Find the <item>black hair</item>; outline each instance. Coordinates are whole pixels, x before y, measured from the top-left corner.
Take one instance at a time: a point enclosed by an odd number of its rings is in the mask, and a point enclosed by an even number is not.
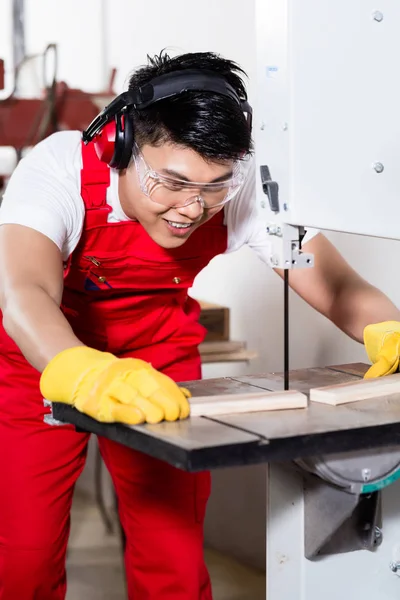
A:
[[[188,91],[176,96],[161,100],[154,105],[140,111],[131,108],[130,114],[134,121],[135,140],[141,148],[144,144],[158,145],[168,142],[187,147],[195,151],[207,160],[223,160],[236,159],[253,151],[251,133],[240,105],[234,100],[215,93],[200,91]],[[247,99],[247,93],[241,76],[246,74],[239,65],[216,54],[209,52],[187,53],[172,58],[163,50],[159,55],[152,57],[148,56],[148,64],[137,69],[130,78],[129,83],[130,91],[149,82],[152,78],[175,71],[182,71],[186,69],[205,69],[223,76],[234,89],[242,101]]]

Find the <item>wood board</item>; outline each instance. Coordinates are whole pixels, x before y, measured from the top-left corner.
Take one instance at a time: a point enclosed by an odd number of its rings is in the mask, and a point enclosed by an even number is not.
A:
[[[199,345],[199,351],[202,356],[210,354],[221,353],[238,352],[246,349],[246,342],[235,341],[229,340],[224,341],[212,341],[204,342]]]
[[[248,350],[243,350],[235,352],[217,353],[212,353],[201,355],[201,360],[203,364],[210,363],[215,363],[222,362],[226,363],[231,362],[248,362],[258,357],[258,353],[254,351]]]
[[[247,349],[246,342],[234,341],[228,340],[224,341],[220,341],[210,341],[200,344],[199,349],[202,363],[231,362],[239,362],[251,360],[258,357],[258,353]]]
[[[241,414],[258,412],[306,408],[308,404],[308,400],[305,394],[295,391],[282,391],[278,392],[261,392],[238,394],[227,394],[207,396],[190,397],[191,417]]]
[[[379,378],[358,380],[351,382],[325,386],[310,389],[310,401],[333,405],[335,406],[374,398],[385,397],[400,393],[400,374],[391,375]]]

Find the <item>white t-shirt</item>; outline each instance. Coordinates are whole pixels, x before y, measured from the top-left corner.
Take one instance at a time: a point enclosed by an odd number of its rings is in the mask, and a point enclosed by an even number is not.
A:
[[[79,131],[61,131],[48,137],[33,148],[20,162],[9,181],[0,209],[0,224],[19,224],[35,229],[50,238],[59,248],[65,261],[76,247],[81,236],[85,212],[84,205],[80,192],[80,172],[82,167],[81,146],[81,135]],[[247,244],[256,251],[261,260],[269,264],[270,246],[264,222],[257,213],[255,179],[255,160],[251,158],[245,162],[246,180],[238,195],[224,207],[228,236],[227,252],[235,251]],[[108,217],[109,222],[129,220],[122,210],[118,195],[118,171],[110,169],[110,185],[107,191],[107,202],[112,208]],[[307,238],[311,238],[314,232],[308,231]]]

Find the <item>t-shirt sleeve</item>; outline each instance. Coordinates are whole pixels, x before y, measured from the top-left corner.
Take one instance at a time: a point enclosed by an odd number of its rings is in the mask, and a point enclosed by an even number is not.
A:
[[[244,245],[251,247],[262,261],[270,266],[271,246],[271,242],[266,230],[266,220],[257,206],[256,191],[256,162],[252,156],[245,164],[245,169],[246,179],[237,197],[228,203],[225,210],[225,220],[228,230],[228,244],[227,253],[238,250]],[[316,229],[307,228],[306,235],[303,240],[303,244],[311,239],[320,231]]]
[[[19,163],[12,175],[7,186],[0,209],[0,224],[19,224],[36,230],[51,239],[59,248],[65,260],[75,248],[81,235],[84,217],[84,206],[80,191],[80,176],[81,164],[80,133],[76,131],[64,131],[53,134],[34,147]]]

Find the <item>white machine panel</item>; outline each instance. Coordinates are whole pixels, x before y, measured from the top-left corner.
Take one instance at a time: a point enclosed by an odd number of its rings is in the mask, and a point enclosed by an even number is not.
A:
[[[284,223],[389,238],[400,239],[400,4],[397,0],[256,0],[258,90],[255,120],[255,135],[259,202],[269,202],[260,185],[260,165],[268,165],[272,178],[279,183],[280,212],[276,220]]]

